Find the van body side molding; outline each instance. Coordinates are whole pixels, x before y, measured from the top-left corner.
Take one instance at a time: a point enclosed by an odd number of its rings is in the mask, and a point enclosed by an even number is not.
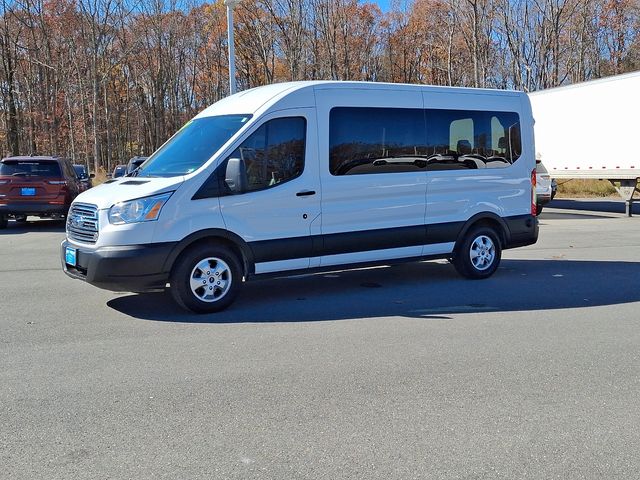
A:
[[[199,240],[210,238],[222,238],[233,243],[241,250],[246,263],[245,267],[248,274],[254,274],[255,263],[262,263],[312,257],[425,245],[431,245],[455,242],[467,231],[470,226],[481,220],[491,220],[500,224],[504,231],[504,249],[535,243],[538,235],[538,226],[537,219],[529,214],[501,218],[488,212],[475,215],[466,221],[411,226],[299,237],[294,237],[246,242],[239,236],[227,230],[221,229],[208,229],[195,232],[178,243],[167,259],[163,271],[169,271],[177,258],[188,246]]]
[[[537,224],[535,218],[528,214],[503,218],[490,213],[477,215],[466,221],[411,226],[299,237],[287,238],[250,242],[248,244],[252,251],[254,263],[258,263],[287,260],[297,258],[312,257],[414,246],[427,245],[455,242],[472,224],[484,219],[497,221],[504,230],[505,248],[510,248],[512,240],[520,245],[530,239],[534,244],[538,233],[533,231]]]

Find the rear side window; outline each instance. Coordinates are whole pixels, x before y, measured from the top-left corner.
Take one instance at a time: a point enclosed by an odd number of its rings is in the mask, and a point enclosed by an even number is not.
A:
[[[509,166],[519,158],[522,152],[519,117],[515,112],[501,112],[430,109],[426,111],[428,170],[503,168]]]
[[[273,187],[291,180],[301,175],[304,168],[305,156],[306,120],[302,117],[288,117],[269,120],[261,126],[242,143],[229,158],[239,158],[244,162],[247,180],[245,192],[257,191]]]
[[[61,162],[61,166],[63,171],[64,176],[70,179],[74,179],[78,177],[77,176],[75,172],[71,163],[67,160]]]
[[[8,160],[0,163],[0,175],[5,176],[37,176],[50,178],[54,177],[59,179],[62,175],[58,162],[52,161],[27,160],[23,161],[17,160]]]
[[[536,166],[536,172],[539,174],[547,174],[548,176],[548,171],[545,166],[541,163],[537,163]]]
[[[337,176],[346,175],[420,171],[424,171],[426,164],[424,157],[425,150],[425,122],[423,109],[365,108],[337,107],[330,111],[329,157],[330,161],[330,173]]]

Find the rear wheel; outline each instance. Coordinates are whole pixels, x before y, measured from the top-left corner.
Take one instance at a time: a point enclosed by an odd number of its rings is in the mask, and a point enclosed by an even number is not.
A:
[[[538,216],[542,213],[543,207],[541,204],[537,204],[536,207],[536,216]]]
[[[6,215],[2,214],[0,214],[0,229],[4,229],[7,228],[8,224],[8,220]]]
[[[481,279],[489,277],[497,270],[501,257],[501,247],[499,237],[493,228],[481,226],[470,229],[456,250],[456,253],[453,259],[453,263],[456,269],[461,275],[471,279]]]
[[[239,260],[235,254],[225,247],[212,245],[200,245],[186,251],[177,260],[170,278],[171,293],[175,301],[182,307],[197,313],[211,313],[223,310],[233,302],[239,291],[242,281],[242,271]]]

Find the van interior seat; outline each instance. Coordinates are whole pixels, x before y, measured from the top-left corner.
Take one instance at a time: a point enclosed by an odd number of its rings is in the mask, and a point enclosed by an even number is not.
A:
[[[472,153],[472,146],[469,140],[458,140],[456,148],[458,155],[462,156],[463,155],[467,155]]]

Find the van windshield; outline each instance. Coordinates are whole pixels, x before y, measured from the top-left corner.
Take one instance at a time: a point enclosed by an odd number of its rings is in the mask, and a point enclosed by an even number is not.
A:
[[[165,144],[150,157],[133,175],[144,177],[168,177],[186,175],[198,169],[220,148],[247,123],[252,115],[225,115],[219,116],[206,117],[192,120],[186,124]]]

